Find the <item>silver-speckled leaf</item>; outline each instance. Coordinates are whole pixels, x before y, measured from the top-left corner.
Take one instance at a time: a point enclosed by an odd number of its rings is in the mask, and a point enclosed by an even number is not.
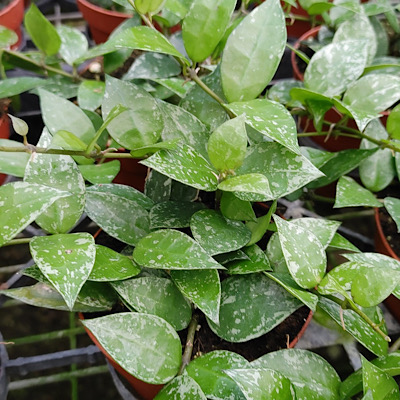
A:
[[[240,249],[248,243],[251,237],[251,231],[240,221],[236,221],[227,219],[218,212],[214,210],[200,210],[193,215],[190,222],[190,226],[193,236],[196,240],[210,255],[214,255],[228,252]]]
[[[279,143],[293,152],[299,154],[300,150],[297,140],[297,131],[294,119],[284,106],[279,103],[265,99],[256,99],[252,101],[232,103],[226,107],[237,116],[245,114],[245,122],[250,126],[268,138],[273,140]]]
[[[145,160],[141,161],[141,164],[145,165],[173,179],[185,184],[201,190],[210,191],[216,190],[218,183],[218,173],[204,157],[190,146],[184,145],[173,151],[162,150]]]
[[[303,227],[286,221],[274,214],[274,219],[278,230],[279,238],[282,249],[289,271],[293,278],[300,287],[307,289],[312,288],[320,282],[325,273],[327,260],[324,247],[313,232]]]
[[[249,147],[247,156],[242,166],[237,172],[239,174],[245,174],[258,173],[267,177],[272,195],[269,199],[275,199],[291,193],[323,175],[306,157],[292,152],[285,147],[277,143],[260,143],[260,144]]]
[[[262,400],[266,399],[271,400],[297,400],[293,386],[288,378],[272,369],[249,368],[247,369],[235,369],[227,370],[224,372],[235,381],[245,396],[247,400]]]
[[[396,174],[395,165],[392,152],[390,149],[379,149],[378,151],[360,163],[359,170],[360,178],[364,186],[368,189],[375,192],[381,191],[391,183]],[[367,135],[376,139],[383,140],[381,139],[388,140],[389,139],[387,131],[379,120],[374,120],[368,124],[364,132]],[[362,139],[360,147],[362,149],[369,149],[377,147],[379,146],[366,139]]]
[[[255,244],[244,248],[243,247],[243,252],[248,256],[249,260],[237,260],[229,263],[228,268],[228,273],[232,275],[241,274],[247,274],[257,272],[266,271],[270,271],[271,269],[268,259],[263,251],[260,247]]]
[[[74,234],[60,234],[51,236],[35,237],[30,241],[30,249],[32,256],[40,270],[59,292],[62,296],[70,309],[72,309],[76,299],[83,285],[89,276],[94,264],[96,251],[93,237],[88,233],[76,233]]]
[[[0,247],[13,238],[24,229],[58,199],[69,196],[70,193],[46,186],[24,182],[13,182],[0,187]]]
[[[202,355],[192,360],[186,368],[185,372],[197,382],[208,397],[217,400],[245,400],[243,393],[232,379],[227,376],[224,371],[229,369],[249,367],[249,362],[239,354],[224,350],[216,350]]]
[[[251,202],[241,200],[237,197],[231,192],[223,192],[220,203],[220,210],[223,215],[227,218],[235,220],[248,221],[255,221],[256,218]]]
[[[156,203],[166,202],[170,199],[172,182],[171,178],[168,177],[154,170],[150,170],[146,179],[144,192],[146,196]]]
[[[374,195],[374,194],[357,183],[353,178],[346,176],[342,176],[339,180],[337,184],[336,191],[336,196],[335,201],[334,208],[351,207],[367,206],[374,207],[382,207],[383,205]]]
[[[182,228],[189,227],[192,215],[198,211],[205,208],[204,203],[192,202],[167,201],[156,204],[150,211],[150,225],[151,229],[164,228]]]
[[[360,252],[360,250],[348,240],[344,237],[338,233],[335,233],[335,234],[330,243],[329,242],[329,247],[336,248],[336,249],[347,250],[353,252]]]
[[[170,381],[179,371],[182,355],[181,342],[175,330],[166,321],[159,317],[140,313],[118,313],[102,317],[83,321],[84,325],[89,329],[111,357],[129,373],[143,381],[154,384],[164,384]]]
[[[66,233],[75,225],[81,216],[84,210],[85,200],[85,182],[76,163],[71,157],[66,155],[44,154],[33,153],[30,158],[25,170],[24,181],[48,186],[63,191],[68,192],[72,195],[60,199],[56,201],[41,214],[36,220],[37,224],[45,230],[51,233]],[[39,141],[39,146],[48,147],[51,141],[51,136],[45,128]]]
[[[112,160],[112,161],[100,164],[84,165],[80,165],[79,169],[84,179],[93,184],[106,184],[111,183],[116,176],[120,170],[120,165],[121,165],[119,160]]]
[[[71,27],[67,25],[59,25],[57,28],[57,33],[59,34],[61,41],[61,45],[59,51],[59,53],[64,60],[70,65],[74,64],[75,60],[82,56],[87,52],[88,48],[88,41],[85,35],[79,30]]]
[[[219,314],[221,290],[220,280],[218,270],[208,269],[206,270],[180,270],[182,271],[174,270],[171,271],[171,277],[181,292],[213,321],[218,324],[219,320]]]
[[[319,306],[335,320],[338,325],[342,327],[342,321],[343,321],[346,331],[371,352],[378,356],[383,356],[387,354],[388,346],[388,342],[371,327],[368,323],[352,310],[348,309],[343,309],[335,302],[325,297],[320,297]],[[372,320],[375,323],[380,326],[381,330],[386,331],[386,327],[381,310],[377,307],[367,309],[363,309]]]
[[[209,320],[208,321],[211,328],[217,335],[226,340],[233,342],[244,342],[261,336],[271,330],[296,310],[303,304],[291,295],[284,289],[263,274],[256,273],[247,275],[237,275],[229,277],[222,282],[221,287],[222,287],[220,312],[220,324],[218,325]]]
[[[107,247],[99,245],[96,245],[96,256],[94,265],[89,277],[88,280],[92,281],[105,282],[121,280],[133,277],[139,274],[141,270],[131,259]]]
[[[310,61],[305,72],[304,81],[305,87],[322,94],[331,97],[339,95],[345,91],[349,85],[361,75],[367,63],[368,53],[365,40],[347,40],[341,42],[329,44],[325,46],[314,54]]]
[[[384,200],[384,204],[386,209],[392,218],[396,223],[398,230],[399,233],[400,231],[400,199],[399,199],[392,197],[386,197]]]
[[[184,329],[188,326],[191,319],[192,312],[190,304],[182,295],[178,289],[170,279],[154,277],[141,277],[130,279],[112,283],[112,287],[116,290],[123,300],[126,303],[136,311],[157,316],[167,321],[177,331]]]
[[[181,375],[176,377],[155,396],[153,400],[207,400],[205,395],[196,381],[189,376],[185,375]]]
[[[90,218],[109,235],[127,244],[136,245],[140,239],[150,232],[149,212],[144,207],[137,202],[116,194],[92,190],[87,192],[85,210]]]
[[[343,97],[343,103],[356,110],[363,110],[364,112],[377,113],[384,111],[400,99],[400,77],[386,74],[371,74],[362,77],[349,86]]]
[[[26,165],[30,157],[28,153],[24,153],[10,152],[5,151],[0,153],[0,172],[2,173],[19,177],[23,177],[25,172]],[[23,143],[11,140],[5,139],[0,139],[0,146],[9,147],[24,147]]]
[[[179,231],[173,230],[159,230],[149,234],[138,243],[133,253],[133,258],[138,264],[149,268],[186,270],[187,269],[223,269],[223,267],[212,258],[197,242],[187,235]]]
[[[251,100],[257,97],[272,79],[277,69],[285,48],[287,36],[284,13],[278,0],[270,0],[257,7],[245,17],[228,38],[223,54],[221,64],[221,73],[224,92],[229,102]]]
[[[252,362],[251,365],[254,368],[270,368],[282,374],[288,378],[293,385],[296,395],[296,400],[339,400],[339,395],[340,379],[334,368],[324,359],[320,356],[308,350],[296,349],[285,349],[269,353]]]
[[[163,126],[163,119],[156,100],[148,93],[143,89],[133,83],[122,81],[118,79],[107,76],[106,83],[106,89],[102,106],[103,118],[105,120],[114,107],[120,104],[121,105],[128,108],[128,111],[123,112],[111,121],[107,128],[108,131],[114,140],[122,146],[130,150],[156,143],[160,139]]]

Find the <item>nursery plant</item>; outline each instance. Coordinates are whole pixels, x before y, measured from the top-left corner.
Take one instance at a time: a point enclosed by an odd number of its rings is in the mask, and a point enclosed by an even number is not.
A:
[[[400,262],[380,254],[363,253],[337,232],[341,223],[329,219],[309,218],[285,219],[276,204],[283,198],[294,199],[338,179],[336,206],[381,206],[373,194],[346,176],[363,162],[373,165],[374,155],[399,153],[398,136],[396,111],[388,119],[388,138],[381,139],[368,132],[377,115],[356,132],[367,141],[364,149],[349,150],[333,154],[299,145],[295,119],[285,106],[264,93],[279,65],[287,40],[285,18],[279,0],[268,0],[251,10],[246,2],[235,12],[236,0],[194,0],[189,8],[186,2],[167,2],[182,25],[181,41],[155,30],[152,21],[164,2],[144,1],[128,2],[147,26],[124,26],[104,44],[88,49],[81,36],[68,28],[54,29],[33,5],[28,11],[24,23],[39,51],[29,55],[2,48],[5,62],[23,62],[49,75],[45,78],[5,79],[0,82],[0,97],[9,97],[34,88],[39,96],[45,128],[37,144],[30,143],[28,126],[23,120],[10,115],[15,131],[22,136],[22,142],[0,141],[0,171],[23,179],[0,186],[0,246],[28,243],[35,265],[22,272],[38,281],[32,286],[4,290],[0,293],[32,305],[85,313],[84,325],[118,364],[135,377],[150,384],[164,385],[156,399],[345,399],[362,392],[365,399],[399,398],[399,389],[392,376],[399,373],[399,352],[388,354],[389,339],[380,304],[390,293],[400,297]],[[263,355],[267,342],[256,356],[242,356],[241,343],[251,346],[301,308],[323,313],[379,359],[362,362],[362,369],[342,383],[335,370],[321,357],[306,350],[284,349],[287,338],[271,352]],[[340,41],[341,50],[332,53],[344,78],[349,70],[354,78],[333,82],[326,76],[312,71],[313,86],[298,90],[316,109],[321,99],[356,116],[357,107],[335,98],[345,90],[349,99],[357,99],[358,92],[349,95],[350,84],[364,72],[366,61],[364,38]],[[78,65],[101,55],[120,60],[135,50],[136,59],[120,77],[105,74],[104,80],[89,80],[78,75]],[[136,158],[149,169],[144,194],[131,187],[112,183],[122,158]],[[96,244],[93,231],[80,231],[78,223],[84,215],[119,245]],[[206,330],[227,348],[192,351],[196,338]],[[63,89],[54,90],[53,77],[66,77],[78,96],[70,102]],[[348,261],[328,268],[327,251],[341,249]],[[34,222],[47,234],[24,238],[24,229]],[[347,60],[364,57],[358,66],[344,65],[344,52]],[[340,84],[341,89],[321,90],[326,81]],[[62,71],[61,58],[72,66],[72,73]]]

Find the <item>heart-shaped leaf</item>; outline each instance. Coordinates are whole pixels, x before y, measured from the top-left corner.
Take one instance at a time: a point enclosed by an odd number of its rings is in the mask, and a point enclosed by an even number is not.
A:
[[[18,42],[18,36],[14,31],[7,28],[3,26],[0,26],[0,47],[1,49],[8,48]]]
[[[175,330],[165,321],[161,318],[156,316],[138,313],[118,313],[102,317],[83,321],[84,325],[88,328],[111,357],[123,368],[131,374],[139,379],[152,384],[163,384],[169,382],[178,372],[181,362],[181,342]]]
[[[137,245],[133,253],[134,260],[140,265],[150,268],[187,270],[192,269],[217,269],[223,267],[214,260],[197,242],[187,235],[179,231],[173,230],[160,230],[151,233],[142,239]]]
[[[85,80],[79,85],[78,92],[78,102],[81,108],[84,109],[94,111],[101,106],[103,99],[105,91],[105,83],[101,81]]]
[[[75,234],[62,234],[40,237],[34,237],[30,243],[30,250],[33,258],[41,271],[60,293],[63,297],[69,308],[72,309],[78,295],[83,285],[89,276],[94,264],[96,251],[93,237],[88,233],[77,233]]]
[[[182,375],[175,378],[157,394],[154,400],[207,400],[205,395],[196,381],[189,376],[185,375]]]
[[[253,245],[243,248],[243,252],[248,256],[248,259],[242,260],[238,260],[234,261],[228,265],[229,274],[233,275],[240,274],[247,274],[257,272],[266,271],[270,271],[271,269],[268,259],[265,254],[259,246],[253,244]]]

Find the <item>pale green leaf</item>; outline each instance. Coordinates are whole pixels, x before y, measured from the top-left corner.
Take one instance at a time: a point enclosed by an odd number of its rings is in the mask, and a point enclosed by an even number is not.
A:
[[[29,153],[19,152],[21,153],[4,151],[5,152],[0,152],[0,172],[2,173],[19,177],[23,177],[25,172],[26,165],[30,157]],[[24,146],[22,143],[6,139],[0,139],[0,146],[9,147],[23,148]]]
[[[80,165],[79,169],[84,179],[93,184],[106,184],[111,183],[118,173],[119,173],[121,165],[119,160],[112,160],[112,161],[100,164],[86,165]]]
[[[104,82],[100,81],[89,80],[85,80],[79,85],[78,94],[78,100],[79,106],[83,109],[94,111],[101,106],[105,90],[105,86]]]
[[[61,25],[56,28],[61,41],[61,46],[59,52],[61,56],[69,65],[73,65],[76,60],[85,54],[88,50],[88,42],[85,35],[77,29],[70,27],[66,25]]]
[[[384,204],[386,209],[392,218],[396,223],[398,230],[399,233],[400,231],[400,199],[399,199],[392,197],[386,197],[384,200]]]
[[[181,375],[176,377],[167,385],[155,396],[154,400],[207,400],[205,395],[196,381],[189,376],[185,375]]]

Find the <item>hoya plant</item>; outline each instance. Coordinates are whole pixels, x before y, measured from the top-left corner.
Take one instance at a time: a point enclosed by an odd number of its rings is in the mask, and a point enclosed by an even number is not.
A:
[[[387,355],[390,340],[379,304],[391,293],[400,297],[400,262],[378,254],[363,253],[337,232],[341,223],[329,219],[311,218],[284,219],[276,203],[337,180],[381,149],[366,149],[337,155],[300,146],[295,121],[285,106],[264,95],[279,65],[287,42],[285,19],[279,0],[267,0],[255,8],[237,7],[236,0],[195,0],[189,8],[179,1],[182,34],[169,37],[154,29],[152,13],[160,7],[159,2],[145,1],[132,3],[147,26],[125,26],[105,43],[75,55],[73,66],[101,55],[114,60],[133,50],[141,52],[122,78],[106,74],[88,108],[79,91],[89,80],[82,79],[75,103],[49,89],[43,82],[36,86],[45,127],[37,144],[30,143],[28,125],[18,118],[11,116],[15,131],[23,136],[22,142],[4,140],[0,144],[0,171],[22,179],[0,186],[0,247],[27,243],[35,265],[23,271],[38,282],[30,286],[5,290],[0,293],[35,306],[86,313],[83,323],[109,355],[127,372],[147,383],[165,385],[156,399],[339,399],[363,391],[366,399],[396,398],[399,392],[390,375],[398,374],[398,353]],[[282,350],[247,358],[237,351],[223,350],[192,354],[197,335],[207,329],[220,343],[239,344],[262,338],[299,309],[322,312],[379,358],[373,362],[363,361],[363,370],[342,383],[334,369],[317,354],[300,350]],[[112,182],[120,167],[119,159],[137,159],[149,169],[144,192]],[[85,216],[120,245],[97,244],[93,232],[80,229],[79,221]],[[55,35],[36,32],[38,49],[48,57],[60,52],[60,47],[45,54]],[[328,270],[327,253],[334,249],[344,251],[347,261]],[[7,96],[16,84],[20,91],[29,90],[22,79],[0,81],[0,88]],[[33,222],[47,234],[25,238],[24,229]],[[338,201],[353,197],[339,190]],[[3,55],[24,58],[5,49]],[[103,312],[101,317],[90,318],[91,312]],[[34,7],[28,12],[43,20]],[[386,145],[397,149],[393,140]]]

